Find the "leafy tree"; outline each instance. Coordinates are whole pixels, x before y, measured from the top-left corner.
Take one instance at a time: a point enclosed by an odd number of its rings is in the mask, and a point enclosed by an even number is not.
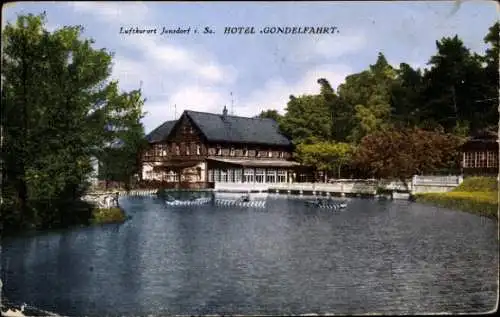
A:
[[[120,117],[120,122],[114,126],[116,140],[100,154],[100,173],[99,177],[108,181],[114,181],[124,183],[128,189],[130,188],[133,177],[140,172],[140,160],[137,154],[147,145],[143,125],[139,122],[143,118],[142,107],[145,101],[142,99],[140,90],[138,90],[118,96],[117,103],[121,103],[125,109],[129,109],[124,116]]]
[[[320,94],[324,101],[324,102],[330,113],[331,119],[331,134],[329,139],[339,142],[346,141],[353,124],[353,111],[352,107],[341,99],[334,91],[327,79],[321,78],[316,82],[321,85]]]
[[[317,139],[320,140],[328,140],[331,134],[331,119],[329,110],[322,97],[317,95],[305,95],[298,97],[290,96],[290,99],[287,105],[286,112],[280,123],[281,130],[286,134],[290,136],[295,143],[298,144],[307,140]]]
[[[379,178],[397,179],[406,183],[406,180],[416,174],[432,173],[444,168],[456,168],[458,161],[459,147],[463,141],[462,139],[450,134],[445,134],[433,131],[427,131],[416,128],[409,129],[394,129],[382,131],[377,131],[368,135],[363,138],[354,155],[353,160],[358,167],[367,171],[373,176]]]
[[[279,123],[281,119],[281,116],[277,110],[271,109],[269,110],[261,111],[261,113],[256,117],[263,118],[269,118],[274,120]]]
[[[310,144],[303,143],[298,145],[296,151],[296,158],[305,165],[314,166],[319,170],[331,173],[336,172],[338,177],[340,178],[340,173],[341,167],[346,165],[350,160],[354,150],[353,146],[347,143],[323,142],[318,142]]]
[[[397,125],[403,127],[413,127],[418,126],[421,121],[422,112],[421,105],[422,75],[420,69],[415,70],[409,65],[405,63],[401,63],[399,67],[396,71],[397,75],[397,80],[392,83],[391,90],[391,113],[392,121]]]
[[[434,121],[443,127],[445,131],[450,132],[462,125],[468,125],[472,131],[484,125],[485,105],[476,101],[485,99],[485,75],[481,65],[481,58],[476,54],[472,54],[458,37],[458,36],[447,37],[435,42],[438,50],[436,55],[432,56],[428,64],[432,67],[423,75],[424,87],[422,91],[422,99],[426,109],[426,115],[423,119],[429,121]]]
[[[5,176],[4,185],[8,194],[1,219],[13,225],[59,226],[75,220],[76,214],[69,205],[77,201],[86,189],[88,176],[92,169],[91,158],[99,153],[106,143],[115,138],[116,132],[105,128],[109,126],[124,124],[122,117],[127,113],[137,111],[126,104],[119,102],[118,83],[108,80],[112,64],[112,54],[103,49],[93,49],[91,39],[81,39],[83,28],[79,26],[67,26],[50,33],[44,27],[45,15],[20,15],[14,24],[8,23],[2,31],[2,59],[2,122],[5,140],[4,152]]]
[[[396,78],[396,71],[390,66],[382,53],[379,53],[376,63],[370,66],[369,70],[346,77],[346,82],[339,87],[339,94],[340,98],[354,109],[354,124],[348,138],[351,142],[356,143],[364,136],[372,132],[380,129],[384,129],[390,126],[391,102],[391,89]]]

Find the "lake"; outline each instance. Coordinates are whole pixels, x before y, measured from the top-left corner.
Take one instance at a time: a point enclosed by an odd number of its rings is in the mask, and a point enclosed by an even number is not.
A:
[[[158,198],[122,198],[119,203],[133,217],[122,225],[109,225],[6,238],[2,240],[2,278],[5,294],[11,301],[24,302],[42,309],[69,316],[135,316],[178,314],[281,314],[330,313],[342,314],[381,313],[483,312],[493,310],[497,299],[498,259],[497,223],[493,220],[470,214],[404,201],[378,201],[371,199],[351,199],[346,209],[338,211],[305,207],[303,201],[282,196],[269,195],[266,208],[243,208],[204,206],[168,207]]]

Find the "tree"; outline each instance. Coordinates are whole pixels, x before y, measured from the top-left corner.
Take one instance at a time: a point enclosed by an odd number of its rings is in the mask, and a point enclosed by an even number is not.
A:
[[[310,144],[303,143],[298,145],[296,151],[296,159],[306,165],[315,166],[318,170],[328,172],[328,173],[337,172],[337,175],[340,179],[340,173],[341,167],[345,165],[350,161],[354,149],[349,143],[321,142]]]
[[[298,97],[290,96],[290,99],[287,105],[286,112],[280,123],[281,130],[287,135],[291,137],[295,144],[297,144],[309,140],[328,140],[331,134],[331,119],[328,107],[321,96],[315,95],[305,95]]]
[[[261,118],[269,118],[275,120],[276,122],[280,122],[281,116],[278,112],[277,110],[272,109],[270,110],[261,111],[261,113],[256,117]]]
[[[486,98],[486,78],[481,63],[481,57],[476,54],[472,54],[458,37],[458,36],[446,37],[436,42],[438,53],[430,58],[429,64],[431,68],[424,73],[423,80],[422,101],[425,106],[425,114],[424,121],[433,121],[442,126],[446,132],[451,132],[455,129],[465,125],[472,131],[479,129],[489,119],[485,117],[486,109],[486,104],[476,102]]]
[[[462,139],[450,134],[445,134],[433,131],[427,131],[416,128],[411,128],[407,129],[394,129],[382,131],[377,131],[366,136],[362,140],[353,157],[355,164],[377,178],[397,179],[402,181],[406,184],[407,179],[416,174],[430,173],[438,171],[444,168],[453,168],[457,166],[458,160],[459,147],[463,141]]]
[[[391,89],[396,77],[396,71],[390,66],[382,53],[379,53],[376,63],[370,66],[369,70],[346,77],[345,83],[339,86],[339,96],[345,102],[354,110],[352,114],[354,119],[352,128],[348,140],[354,143],[359,142],[363,136],[380,129],[384,129],[390,126],[391,102]]]
[[[74,220],[76,212],[67,205],[76,202],[86,189],[88,175],[92,171],[91,158],[97,156],[106,143],[115,138],[116,132],[105,128],[123,123],[124,114],[138,111],[129,105],[119,102],[118,83],[108,80],[112,64],[112,54],[103,49],[94,49],[92,39],[81,39],[83,28],[79,26],[66,26],[51,33],[44,29],[45,15],[30,15],[18,16],[15,24],[7,23],[2,32],[3,53],[2,58],[2,123],[5,135],[4,160],[6,171],[5,185],[9,195],[2,217],[14,225],[59,226]]]
[[[320,94],[320,98],[321,96],[330,114],[331,122],[331,134],[329,139],[334,141],[341,142],[346,141],[353,125],[353,111],[352,107],[341,99],[334,91],[327,79],[321,78],[316,82],[321,85]]]
[[[116,102],[122,104],[125,109],[135,109],[132,111],[128,111],[124,116],[120,117],[119,125],[114,126],[116,140],[100,154],[100,178],[109,181],[114,181],[124,183],[127,188],[130,188],[133,176],[140,172],[140,161],[138,154],[147,144],[143,126],[140,121],[143,118],[142,107],[145,101],[141,96],[140,89],[129,93],[125,93],[119,96]]]
[[[392,121],[397,125],[403,127],[413,127],[418,126],[421,121],[422,114],[421,111],[421,103],[422,75],[420,69],[414,69],[409,65],[405,63],[401,63],[398,70],[396,70],[397,78],[393,83],[391,87],[391,113]]]

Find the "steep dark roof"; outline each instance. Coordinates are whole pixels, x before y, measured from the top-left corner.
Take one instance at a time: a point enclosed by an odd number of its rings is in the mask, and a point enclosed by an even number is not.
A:
[[[227,115],[225,116],[217,114],[186,110],[185,113],[199,128],[208,140],[212,142],[250,143],[256,144],[275,145],[290,146],[291,142],[287,137],[280,132],[276,121],[269,118],[253,118],[233,116]]]
[[[149,133],[146,137],[146,140],[150,143],[160,142],[161,141],[165,139],[170,133],[177,120],[170,120],[172,121],[167,121],[162,124]]]

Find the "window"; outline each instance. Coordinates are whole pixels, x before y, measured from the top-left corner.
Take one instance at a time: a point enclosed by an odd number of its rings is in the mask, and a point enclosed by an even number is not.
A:
[[[252,169],[245,169],[244,172],[244,182],[247,183],[253,183],[254,181],[254,170]]]
[[[463,167],[466,168],[474,167],[473,164],[473,154],[475,153],[469,152],[465,152],[464,154],[464,158]]]
[[[284,158],[284,152],[280,151],[282,152],[279,152],[279,158]]]
[[[268,151],[268,157],[271,158],[273,157],[273,153],[270,149],[270,151]]]
[[[194,134],[195,133],[193,128],[191,126],[189,129],[189,133],[192,134]]]
[[[498,167],[498,152],[490,151],[488,151],[487,154],[487,167]]]
[[[495,152],[465,152],[463,159],[463,168],[476,168],[497,167],[498,165],[498,154]]]
[[[180,149],[179,145],[178,145],[175,143],[173,143],[172,146],[175,150],[175,154],[178,155],[180,155]]]
[[[255,181],[258,183],[264,183],[264,178],[265,170],[263,169],[256,169],[255,174]]]
[[[234,182],[234,169],[228,169],[228,182]]]
[[[242,181],[242,176],[243,172],[242,169],[237,169],[235,170],[234,171],[234,182],[239,183],[243,182]]]
[[[256,155],[254,156],[258,157],[261,157],[261,154],[259,150],[256,150]]]
[[[167,181],[170,182],[178,182],[179,178],[178,175],[179,174],[173,171],[169,171],[171,172],[168,172],[167,177]]]
[[[235,149],[232,147],[231,146],[230,152],[230,156],[235,156]]]
[[[476,165],[477,167],[482,168],[486,167],[486,153],[484,152],[477,152],[476,159]]]
[[[221,170],[221,180],[219,181],[224,182],[228,182],[228,171],[226,169],[222,169],[224,170]]]
[[[212,169],[211,168],[208,172],[208,182],[213,182],[214,180],[214,170]]]
[[[215,182],[220,182],[221,180],[220,170],[216,169],[214,169],[214,178]]]
[[[286,170],[278,170],[278,182],[281,183],[286,183]]]
[[[157,158],[158,157],[162,155],[162,148],[160,144],[155,144],[154,147],[154,154]]]
[[[186,145],[185,149],[185,153],[186,155],[190,155],[190,146],[188,145]]]
[[[217,148],[217,153],[216,154],[217,156],[221,156],[222,154],[222,149],[219,145]]]
[[[276,170],[267,170],[266,175],[266,183],[275,183],[276,181]]]
[[[198,145],[196,147],[196,155],[201,155],[201,147],[202,146]]]
[[[248,150],[249,149],[244,148],[246,149],[243,149],[243,155],[244,157],[248,157],[248,153],[249,155]]]
[[[216,153],[216,149],[214,148],[209,148],[209,155],[215,155]]]

